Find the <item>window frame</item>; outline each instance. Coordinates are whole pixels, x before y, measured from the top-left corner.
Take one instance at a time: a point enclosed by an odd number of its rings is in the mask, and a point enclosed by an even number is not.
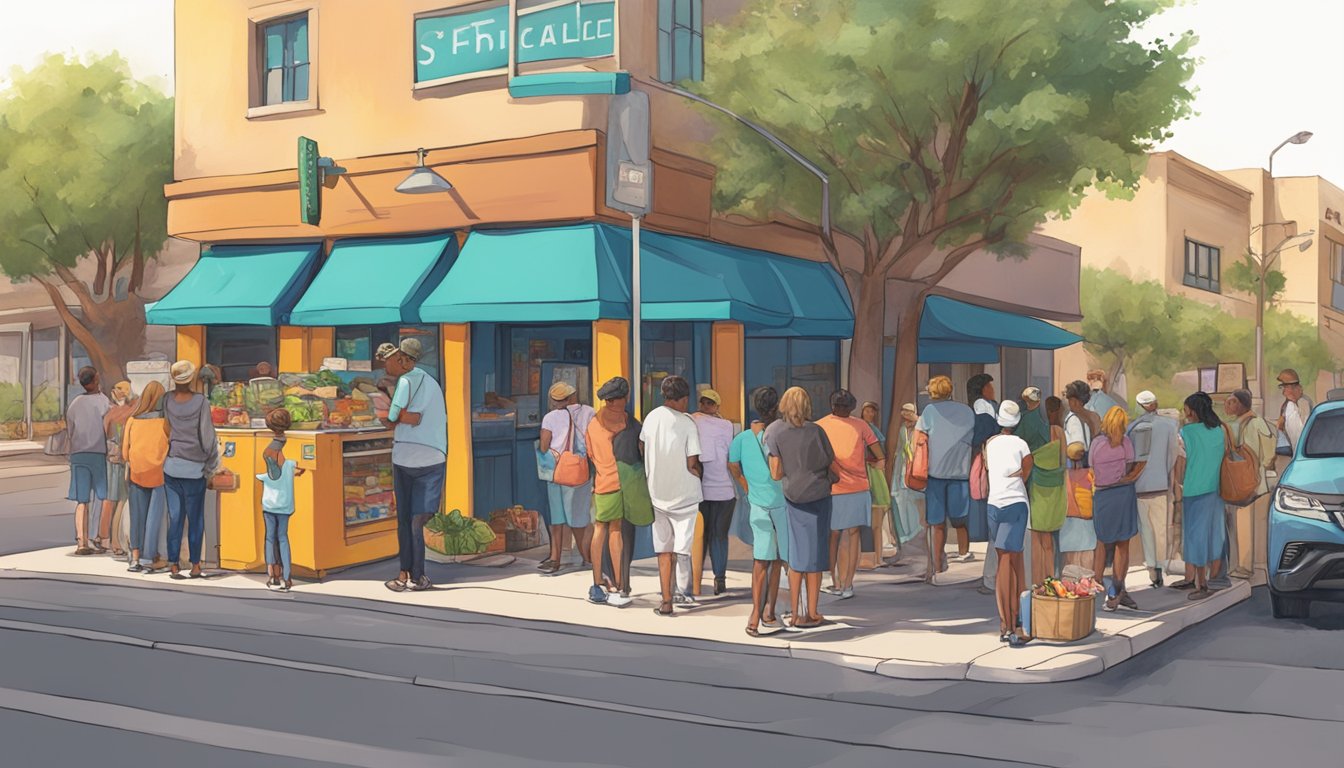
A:
[[[696,82],[704,80],[704,33],[703,0],[659,0],[657,11],[657,57],[657,79],[662,82],[673,83],[684,81]],[[684,39],[690,48],[682,54],[689,57],[689,61],[681,62],[678,52],[679,42]],[[683,24],[679,10],[686,8],[687,21]]]
[[[1183,258],[1182,284],[1189,287],[1221,294],[1221,248],[1187,237],[1184,239]],[[1201,272],[1199,259],[1202,249],[1206,257],[1205,270]]]
[[[318,92],[320,58],[318,54],[319,28],[318,5],[310,0],[288,0],[258,10],[247,19],[249,84],[246,116],[248,120],[285,115],[309,114],[321,111]],[[267,105],[265,97],[265,50],[264,33],[267,28],[275,24],[293,21],[306,16],[308,50],[307,65],[308,69],[307,98],[303,100],[285,101]]]

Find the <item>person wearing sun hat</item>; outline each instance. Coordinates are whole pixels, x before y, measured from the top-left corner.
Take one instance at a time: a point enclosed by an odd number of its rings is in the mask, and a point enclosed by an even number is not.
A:
[[[1034,451],[1039,449],[1050,441],[1050,430],[1045,410],[1042,406],[1043,400],[1043,394],[1039,387],[1029,386],[1022,391],[1019,403],[1021,414],[1021,421],[1018,427],[1016,434],[1027,442],[1028,446]]]
[[[703,554],[711,560],[714,577],[714,594],[718,595],[726,591],[726,574],[728,562],[729,533],[736,503],[736,495],[728,466],[730,447],[734,436],[732,423],[720,416],[721,397],[715,389],[707,388],[699,392],[698,402],[699,410],[693,415],[699,434],[703,475],[701,481],[703,499],[700,504],[700,511],[704,521]]]
[[[380,344],[375,357],[384,364],[386,376],[396,380],[385,424],[394,428],[392,456],[394,493],[396,501],[400,573],[395,578],[384,583],[393,592],[422,591],[433,587],[424,572],[425,548],[422,530],[428,519],[440,510],[446,472],[447,420],[445,396],[438,382],[417,364],[424,351],[418,339],[406,338],[398,345]]]
[[[1010,399],[1000,406],[996,417],[999,433],[988,438],[983,447],[988,478],[987,515],[990,527],[991,545],[997,552],[997,573],[995,581],[995,593],[1000,623],[1000,639],[1015,646],[1023,644],[1020,634],[1019,597],[1027,587],[1022,553],[1029,512],[1029,499],[1026,483],[1033,469],[1033,456],[1025,440],[1014,434],[1021,420],[1020,406]]]
[[[589,556],[592,535],[591,520],[593,485],[591,478],[583,486],[570,487],[547,481],[547,491],[551,547],[549,557],[538,566],[544,574],[553,574],[562,568],[563,551],[571,532],[584,567],[590,567]],[[564,451],[586,456],[586,429],[596,413],[591,406],[579,403],[576,388],[568,382],[559,381],[552,384],[547,392],[552,408],[542,419],[538,445],[541,452],[548,452],[552,458],[558,458]]]
[[[211,417],[209,404],[205,396],[194,391],[198,370],[191,361],[179,360],[171,366],[170,373],[175,389],[163,402],[169,437],[168,453],[163,466],[169,518],[167,549],[165,553],[174,579],[187,578],[180,574],[180,555],[184,523],[186,524],[191,578],[202,578],[202,552],[204,533],[204,505],[208,478],[217,473],[220,467],[219,447]]]

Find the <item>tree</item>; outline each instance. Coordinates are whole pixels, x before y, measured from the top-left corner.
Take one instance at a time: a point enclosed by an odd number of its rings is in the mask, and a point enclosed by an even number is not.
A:
[[[766,126],[829,172],[835,194],[833,237],[821,239],[829,261],[843,275],[854,301],[856,320],[850,363],[850,386],[860,398],[879,399],[887,282],[895,280],[897,343],[893,403],[914,399],[918,330],[924,296],[970,254],[983,247],[1018,256],[1026,235],[1049,214],[1067,214],[1093,184],[1120,195],[1137,187],[1149,150],[1169,135],[1167,126],[1190,113],[1193,34],[1144,42],[1141,26],[1175,0],[834,0],[808,3],[753,0],[740,15],[707,33],[704,95]],[[721,211],[766,219],[778,212],[813,221],[820,204],[818,186],[756,137],[724,130],[711,146],[718,166],[715,204]]]
[[[1081,329],[1086,349],[1108,369],[1109,381],[1115,381],[1122,371],[1131,370],[1148,375],[1166,378],[1175,373],[1176,366],[1186,358],[1187,346],[1182,326],[1186,300],[1166,293],[1161,284],[1155,281],[1135,282],[1115,271],[1086,268],[1082,270],[1080,290],[1083,318]]]
[[[52,54],[30,71],[13,70],[9,86],[0,96],[0,270],[16,281],[32,280],[45,290],[69,332],[85,349],[109,386],[124,375],[124,362],[144,352],[145,303],[139,292],[144,285],[146,263],[166,242],[166,206],[162,187],[171,180],[173,101],[151,87],[132,79],[126,61],[116,54],[79,61]],[[79,313],[69,310],[63,289],[76,297]],[[93,275],[85,280],[76,273],[84,266]]]

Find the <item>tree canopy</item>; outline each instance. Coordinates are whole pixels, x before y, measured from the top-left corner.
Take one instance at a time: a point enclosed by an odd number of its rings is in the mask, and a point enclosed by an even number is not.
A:
[[[131,77],[127,64],[117,53],[81,61],[51,54],[29,72],[14,68],[8,87],[0,95],[0,271],[15,280],[34,280],[44,287],[73,336],[87,348],[106,380],[122,369],[120,356],[140,353],[135,343],[143,343],[144,307],[137,294],[143,285],[146,261],[159,251],[166,239],[166,205],[162,187],[171,180],[173,100]],[[95,262],[91,280],[80,279],[75,268],[87,258]],[[70,312],[59,289],[70,290],[79,302],[80,314]]]

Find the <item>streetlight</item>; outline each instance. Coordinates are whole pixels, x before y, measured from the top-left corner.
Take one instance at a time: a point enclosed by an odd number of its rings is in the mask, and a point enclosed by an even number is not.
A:
[[[1275,154],[1286,145],[1291,144],[1299,145],[1304,144],[1312,138],[1313,133],[1309,131],[1300,131],[1282,142],[1270,153],[1268,163],[1268,174],[1272,181],[1273,175],[1273,159]]]
[[[1272,249],[1261,255],[1255,254],[1253,250],[1248,249],[1256,273],[1258,294],[1256,306],[1255,349],[1255,368],[1258,394],[1261,404],[1262,416],[1265,408],[1265,378],[1267,374],[1264,368],[1263,342],[1264,311],[1266,300],[1266,280],[1280,254],[1289,243],[1299,238],[1305,238],[1297,247],[1300,252],[1305,252],[1312,246],[1314,229],[1306,232],[1287,236]],[[1269,222],[1252,228],[1252,233],[1267,226],[1295,226],[1297,222],[1287,221],[1285,222]]]

